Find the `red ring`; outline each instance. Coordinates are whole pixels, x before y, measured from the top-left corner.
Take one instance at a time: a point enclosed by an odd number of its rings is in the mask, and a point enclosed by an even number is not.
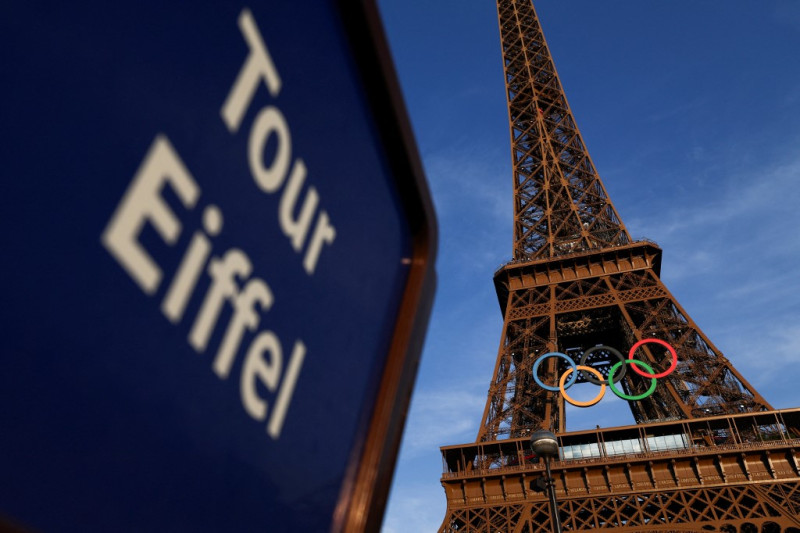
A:
[[[632,369],[638,374],[647,378],[662,378],[674,371],[677,365],[677,354],[674,348],[663,340],[652,338],[641,340],[634,344],[630,350],[628,355],[628,359],[634,360],[635,351],[644,344],[650,342],[654,342],[662,345],[668,349],[672,356],[672,362],[669,368],[664,372],[657,374],[649,374],[639,369],[636,365],[632,365]]]

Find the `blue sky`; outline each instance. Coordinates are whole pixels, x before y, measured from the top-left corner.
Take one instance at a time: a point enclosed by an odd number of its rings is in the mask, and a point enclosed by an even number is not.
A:
[[[699,326],[774,407],[800,406],[796,384],[800,374],[800,267],[800,59],[800,1],[708,0],[641,1],[539,0],[536,7],[567,96],[593,160],[621,216],[633,237],[654,239],[664,250],[662,279]],[[445,514],[446,500],[439,482],[442,467],[438,446],[475,441],[500,338],[502,319],[492,285],[492,273],[511,256],[511,179],[509,137],[495,4],[487,0],[379,0],[379,4],[439,219],[438,291],[384,524],[384,533],[436,531]],[[626,424],[633,421],[624,403],[609,398],[591,409],[568,409],[568,429]]]

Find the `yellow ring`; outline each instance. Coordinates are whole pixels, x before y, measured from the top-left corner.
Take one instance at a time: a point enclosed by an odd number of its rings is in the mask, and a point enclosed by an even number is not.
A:
[[[593,368],[588,366],[578,365],[577,369],[589,372],[593,374],[602,382],[601,389],[597,396],[591,400],[584,402],[573,400],[566,392],[564,388],[564,384],[569,374],[574,370],[569,367],[561,377],[559,381],[559,388],[565,400],[571,404],[580,407],[587,407],[592,406],[601,401],[604,395],[606,387],[604,382],[604,378],[600,372]]]

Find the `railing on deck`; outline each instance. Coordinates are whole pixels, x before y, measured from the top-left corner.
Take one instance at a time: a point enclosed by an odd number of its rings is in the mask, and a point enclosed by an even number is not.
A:
[[[588,464],[618,463],[625,461],[643,460],[666,455],[690,455],[782,447],[800,447],[800,408],[787,410],[751,413],[658,423],[639,426],[630,426],[565,433],[558,436],[560,448],[560,459],[553,462],[554,468]],[[501,474],[523,471],[537,471],[545,468],[530,450],[526,437],[488,442],[482,442],[442,448],[444,467],[443,479],[465,476]]]

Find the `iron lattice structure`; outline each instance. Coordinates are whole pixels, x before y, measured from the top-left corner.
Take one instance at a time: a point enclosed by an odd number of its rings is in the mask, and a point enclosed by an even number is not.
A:
[[[630,404],[637,422],[769,409],[767,402],[756,392],[700,330],[659,279],[661,250],[652,243],[633,243],[594,168],[568,104],[531,0],[500,0],[498,8],[511,131],[514,190],[514,260],[495,274],[495,284],[505,319],[503,339],[478,439],[491,440],[503,436],[523,436],[540,427],[565,431],[562,395],[535,386],[531,373],[534,359],[547,352],[572,350],[577,355],[596,344],[628,348],[643,338],[659,338],[676,346],[681,366],[651,398]],[[623,383],[626,392],[642,393],[648,384],[631,371]],[[544,373],[552,378],[561,374],[564,368],[551,358]],[[610,355],[596,354],[592,364],[607,373]],[[650,361],[660,365],[664,355],[646,346],[643,350]]]
[[[497,0],[510,125],[514,191],[513,260],[495,272],[494,282],[504,319],[502,338],[476,444],[442,448],[446,467],[442,481],[448,497],[448,511],[440,532],[538,531],[550,526],[546,498],[527,487],[540,465],[527,462],[526,437],[538,428],[555,431],[564,448],[589,445],[590,455],[563,457],[555,465],[566,532],[606,528],[617,531],[792,531],[800,526],[800,470],[794,448],[800,443],[800,416],[780,417],[701,331],[660,280],[661,248],[648,241],[633,242],[610,199],[588,153],[566,99],[531,0]],[[624,355],[639,340],[657,338],[675,347],[679,361],[676,370],[661,380],[653,395],[629,404],[636,424],[621,441],[598,429],[592,436],[565,432],[564,397],[537,385],[532,374],[535,361],[546,352],[563,352],[577,363],[585,355],[586,363],[606,377],[616,358],[610,350],[595,346],[617,347]],[[644,344],[637,355],[660,372],[670,365],[671,355],[657,344]],[[537,370],[540,380],[554,385],[568,367],[566,361],[549,356]],[[628,371],[617,386],[627,395],[640,395],[651,381]],[[661,436],[673,443],[665,450],[647,444],[653,430],[666,424]],[[608,443],[637,442],[636,449],[619,451]],[[579,374],[578,383],[587,381],[587,375]],[[748,420],[748,430],[738,427]]]

